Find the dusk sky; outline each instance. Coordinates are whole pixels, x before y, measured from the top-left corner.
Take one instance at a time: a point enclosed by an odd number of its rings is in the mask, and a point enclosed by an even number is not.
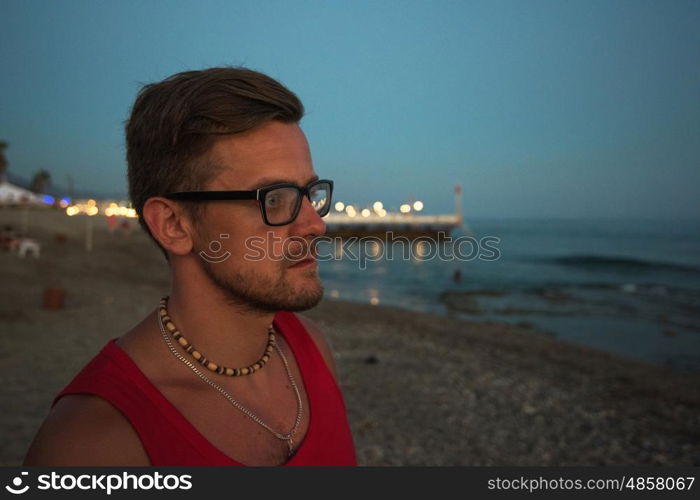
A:
[[[76,189],[126,194],[123,123],[140,86],[180,71],[220,65],[242,65],[268,73],[299,94],[308,112],[301,124],[310,141],[317,174],[336,181],[336,200],[366,204],[381,199],[391,209],[410,197],[424,201],[428,214],[453,210],[452,186],[459,182],[464,188],[464,216],[700,218],[700,2],[696,1],[335,1],[54,1],[0,0],[0,139],[11,143],[6,153],[11,173],[28,180],[39,169],[47,169],[60,187],[72,176]]]

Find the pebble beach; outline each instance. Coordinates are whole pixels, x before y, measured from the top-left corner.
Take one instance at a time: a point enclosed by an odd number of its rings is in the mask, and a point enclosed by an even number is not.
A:
[[[333,347],[360,464],[374,466],[428,465],[700,465],[700,373],[672,370],[556,339],[531,327],[494,322],[479,322],[390,307],[325,299],[318,307],[304,313],[320,325]],[[169,274],[164,258],[132,219],[130,230],[109,231],[103,217],[94,217],[92,251],[85,250],[86,216],[67,217],[62,211],[33,209],[23,215],[18,208],[0,208],[0,225],[26,226],[26,235],[41,243],[41,256],[20,258],[15,252],[0,251],[0,320],[1,428],[0,465],[19,465],[49,407],[51,400],[109,339],[119,336],[140,321],[169,290]],[[66,290],[65,306],[57,311],[42,308],[43,292],[52,286]]]

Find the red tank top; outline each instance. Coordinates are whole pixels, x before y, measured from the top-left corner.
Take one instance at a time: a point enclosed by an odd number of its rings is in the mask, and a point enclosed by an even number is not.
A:
[[[243,465],[230,458],[206,439],[165,397],[149,380],[127,354],[112,339],[76,376],[54,399],[52,407],[63,395],[85,393],[99,396],[108,401],[125,415],[136,431],[153,466],[226,466]],[[291,466],[356,466],[355,452],[342,395],[314,342],[294,313],[278,312],[273,322],[292,350],[300,371],[310,407],[310,420],[307,433],[294,456],[283,465]]]

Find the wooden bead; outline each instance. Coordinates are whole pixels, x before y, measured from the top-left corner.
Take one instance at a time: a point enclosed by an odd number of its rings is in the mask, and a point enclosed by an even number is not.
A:
[[[202,356],[200,352],[196,350],[193,350],[191,354],[197,360],[199,360]]]
[[[250,370],[246,367],[241,369],[240,370],[241,375],[248,375],[250,372]]]
[[[225,373],[226,375],[231,376],[232,376],[234,372],[233,369],[229,368],[226,368]]]
[[[182,346],[185,347],[188,345],[188,341],[183,337],[181,335],[181,337],[177,339],[178,343]]]
[[[212,371],[216,371],[217,369],[217,365],[215,363],[211,362],[210,361],[207,365],[207,368]]]
[[[165,325],[167,329],[171,332],[174,332],[176,329],[175,325],[171,322],[167,322]]]

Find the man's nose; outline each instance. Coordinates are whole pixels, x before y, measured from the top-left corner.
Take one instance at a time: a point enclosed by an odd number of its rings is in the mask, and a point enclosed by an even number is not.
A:
[[[325,234],[326,229],[326,225],[313,206],[307,196],[303,196],[301,206],[298,214],[293,224],[293,231],[302,236],[309,236],[307,235],[319,236]]]

